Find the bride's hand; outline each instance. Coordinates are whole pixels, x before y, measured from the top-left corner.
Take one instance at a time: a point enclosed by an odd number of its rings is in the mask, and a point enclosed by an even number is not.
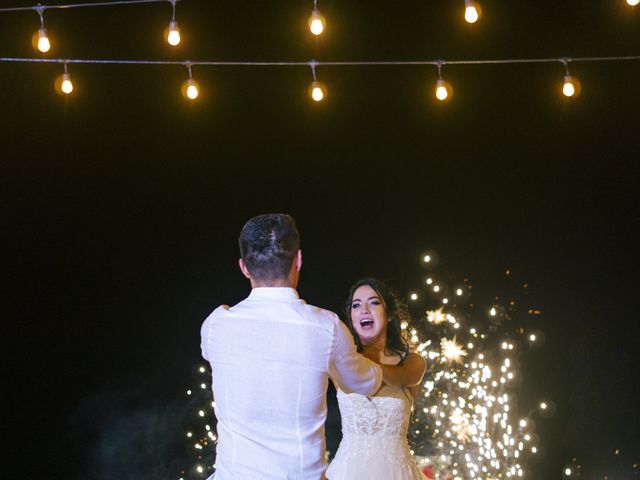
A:
[[[377,364],[379,364],[380,363],[379,354],[376,352],[369,350],[365,348],[364,350],[363,348],[362,355],[366,358]]]

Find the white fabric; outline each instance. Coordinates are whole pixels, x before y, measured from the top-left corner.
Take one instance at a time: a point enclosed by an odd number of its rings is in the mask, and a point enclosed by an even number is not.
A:
[[[379,480],[418,480],[427,478],[419,470],[410,451],[407,439],[407,432],[411,416],[412,402],[402,389],[385,385],[371,398],[355,393],[348,394],[339,389],[337,395],[342,421],[342,429],[343,437],[335,456],[327,471],[327,479],[332,480],[351,480],[356,479]]]
[[[347,328],[334,313],[308,305],[290,288],[254,288],[247,299],[232,307],[219,307],[204,322],[201,332],[202,356],[210,362],[218,433],[215,480],[315,480],[324,478],[325,464],[325,445],[326,393],[329,376],[345,391],[373,394],[381,385],[381,368],[356,352],[354,341]]]

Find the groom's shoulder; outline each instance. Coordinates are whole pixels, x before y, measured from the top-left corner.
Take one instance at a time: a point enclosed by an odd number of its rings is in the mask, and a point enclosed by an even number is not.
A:
[[[329,310],[323,308],[308,304],[305,301],[302,305],[302,308],[311,316],[313,316],[328,322],[334,322],[336,321],[341,322],[337,314]]]
[[[228,312],[230,312],[231,308],[229,305],[228,305],[225,304],[221,305],[214,310],[211,315],[219,315],[224,314]]]
[[[229,305],[221,305],[215,309],[209,314],[205,320],[205,323],[209,322],[217,318],[219,318],[223,317],[231,313],[232,306],[231,308]]]

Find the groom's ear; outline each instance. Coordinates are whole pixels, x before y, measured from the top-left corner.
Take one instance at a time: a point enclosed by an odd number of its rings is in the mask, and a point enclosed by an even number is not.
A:
[[[251,279],[251,275],[244,262],[242,258],[240,258],[239,261],[239,266],[241,271],[246,278]]]
[[[296,257],[296,269],[299,273],[300,272],[302,265],[302,254],[301,250],[298,250]]]

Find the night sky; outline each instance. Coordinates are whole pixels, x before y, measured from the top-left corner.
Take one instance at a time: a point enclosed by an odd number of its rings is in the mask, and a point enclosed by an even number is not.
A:
[[[199,331],[205,316],[221,303],[235,304],[247,295],[250,287],[237,269],[237,235],[246,219],[263,212],[288,212],[298,220],[304,257],[300,294],[310,303],[339,311],[350,283],[367,274],[387,279],[403,294],[423,281],[418,255],[427,248],[439,252],[441,272],[457,280],[468,276],[485,290],[500,293],[505,268],[530,285],[528,301],[539,308],[547,345],[527,358],[520,402],[529,405],[544,397],[557,403],[555,417],[536,420],[544,455],[530,466],[536,479],[560,478],[563,464],[578,455],[587,478],[634,479],[631,465],[639,461],[637,288],[639,208],[640,62],[572,63],[570,71],[582,81],[582,94],[572,101],[561,96],[562,64],[445,66],[443,73],[455,88],[452,101],[441,105],[431,94],[438,73],[433,66],[376,67],[319,67],[317,73],[330,92],[326,101],[316,105],[306,94],[312,75],[307,67],[195,67],[193,73],[202,87],[200,100],[190,105],[178,93],[188,71],[182,66],[70,65],[77,90],[68,99],[56,95],[52,84],[62,65],[0,62],[0,164],[2,236],[3,346],[5,469],[23,479],[177,478],[173,473],[183,433],[179,426],[186,409],[183,393],[200,358]],[[474,27],[462,22],[463,0],[373,2],[320,0],[329,27],[319,40],[308,33],[306,23],[313,1],[182,0],[176,7],[184,42],[173,51],[161,39],[172,12],[169,3],[48,11],[44,15],[54,46],[48,57],[254,61],[479,59],[640,55],[640,7],[632,9],[622,0],[507,2],[483,1],[484,16]],[[29,40],[40,22],[34,12],[0,13],[1,57],[38,57]],[[33,5],[19,0],[2,2],[2,7]]]

